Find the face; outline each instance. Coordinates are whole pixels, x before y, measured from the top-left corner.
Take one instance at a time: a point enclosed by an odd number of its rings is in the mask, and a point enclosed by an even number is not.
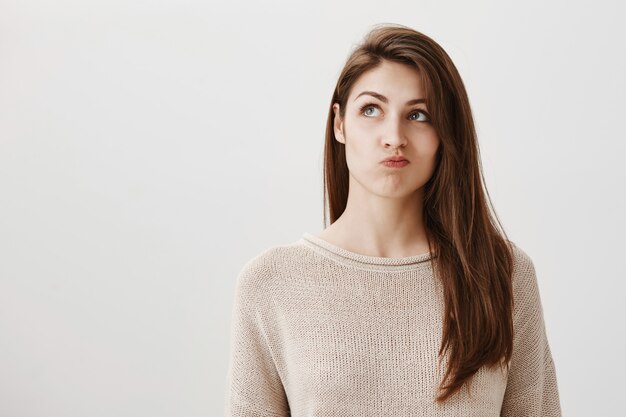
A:
[[[334,124],[334,132],[337,140],[345,144],[346,158],[350,176],[350,186],[359,185],[370,192],[387,197],[406,197],[422,187],[434,173],[436,154],[440,142],[433,126],[425,102],[414,102],[425,97],[425,92],[419,76],[418,70],[405,64],[384,61],[381,65],[361,75],[354,84],[347,101],[344,119],[340,118],[338,102],[333,105],[335,115]],[[401,155],[410,162],[403,167],[388,167],[380,162],[393,155]]]

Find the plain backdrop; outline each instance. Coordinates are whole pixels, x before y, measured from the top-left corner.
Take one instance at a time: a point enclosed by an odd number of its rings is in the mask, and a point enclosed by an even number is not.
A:
[[[376,23],[401,23],[431,36],[449,53],[464,80],[475,117],[487,187],[508,236],[531,256],[536,268],[550,345],[556,366],[563,413],[568,416],[622,416],[626,368],[625,283],[626,177],[624,5],[606,1],[346,1],[342,2],[139,0],[0,0],[0,417],[215,416],[223,414],[232,300],[236,276],[246,261],[268,247],[297,241],[305,231],[315,233],[323,230],[322,155],[325,122],[337,76],[352,49]]]

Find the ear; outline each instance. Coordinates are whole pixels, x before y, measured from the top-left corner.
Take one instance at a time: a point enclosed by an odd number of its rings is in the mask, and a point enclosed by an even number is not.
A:
[[[335,138],[336,138],[338,142],[345,144],[345,138],[343,132],[343,121],[340,115],[340,107],[339,103],[333,103],[334,119],[334,123],[333,121]]]

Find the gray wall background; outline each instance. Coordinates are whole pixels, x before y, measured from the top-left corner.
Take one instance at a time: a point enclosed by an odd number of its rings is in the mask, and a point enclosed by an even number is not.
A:
[[[448,51],[464,79],[474,111],[488,188],[496,209],[510,237],[532,257],[537,271],[549,339],[556,367],[564,416],[614,416],[621,413],[626,359],[624,236],[626,232],[624,192],[626,140],[624,129],[625,97],[624,6],[616,1],[436,2],[417,1],[265,2],[96,0],[1,0],[0,5],[0,417],[71,416],[215,416],[223,414],[231,306],[236,275],[246,261],[268,247],[298,240],[304,231],[315,233],[322,229],[322,151],[324,127],[333,87],[350,50],[375,23],[402,23],[430,35]]]

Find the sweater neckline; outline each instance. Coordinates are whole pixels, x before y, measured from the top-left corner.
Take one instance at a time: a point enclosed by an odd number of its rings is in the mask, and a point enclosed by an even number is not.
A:
[[[345,265],[349,265],[366,269],[394,271],[415,269],[429,264],[428,262],[431,258],[430,252],[404,257],[386,257],[370,256],[357,253],[338,246],[308,232],[304,232],[301,239],[301,242],[325,256]]]

